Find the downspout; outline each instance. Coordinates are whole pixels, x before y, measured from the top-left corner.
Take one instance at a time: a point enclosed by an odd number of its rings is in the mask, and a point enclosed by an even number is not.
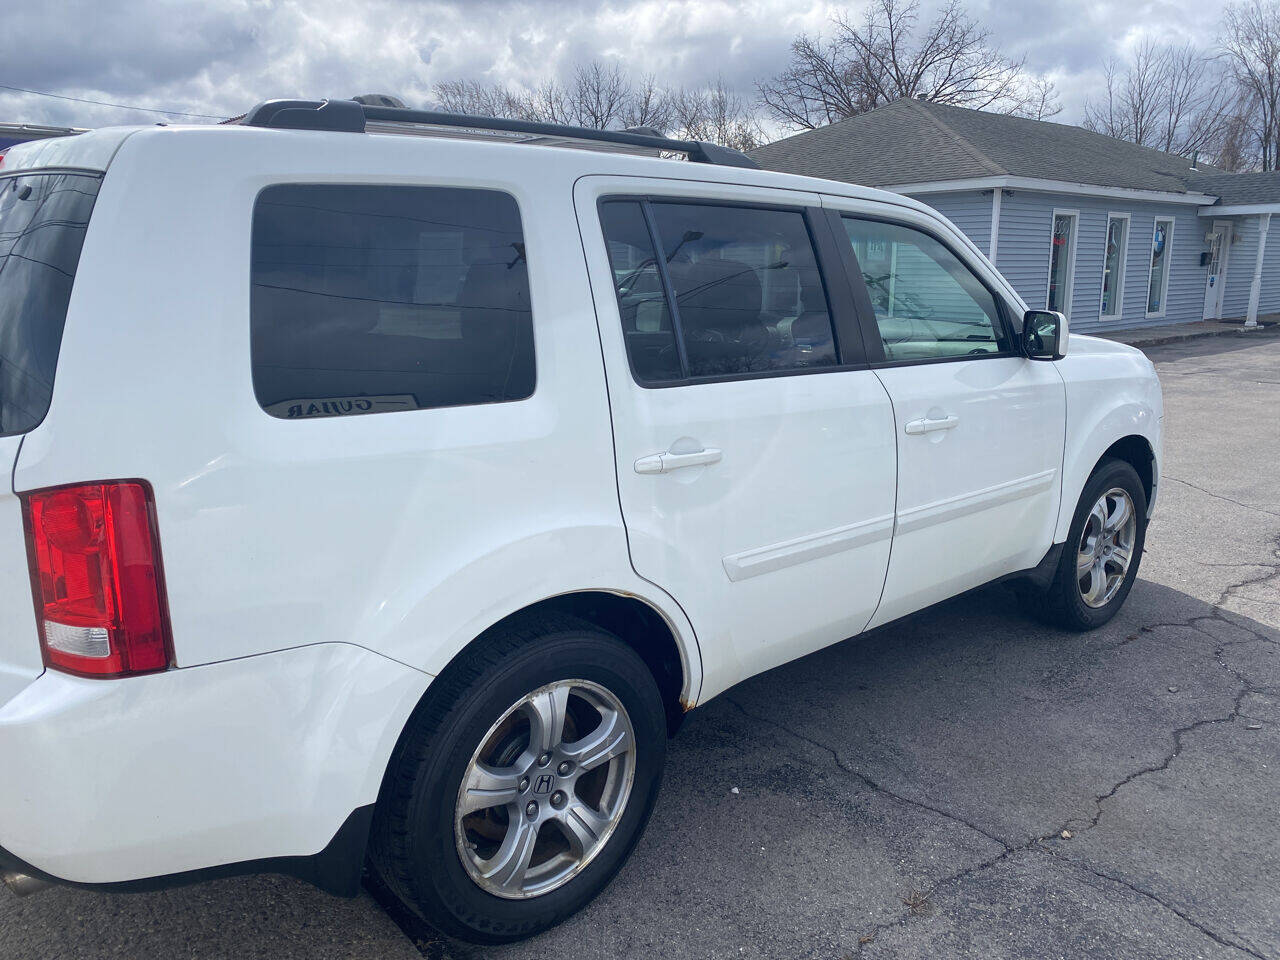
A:
[[[989,245],[989,259],[995,266],[997,256],[1001,208],[1003,189],[997,186],[993,191],[990,240]]]
[[[1257,317],[1259,305],[1266,244],[1271,216],[1270,212],[1259,215],[1259,235],[1255,267],[1251,285],[1245,327],[1254,328],[1258,327]]]

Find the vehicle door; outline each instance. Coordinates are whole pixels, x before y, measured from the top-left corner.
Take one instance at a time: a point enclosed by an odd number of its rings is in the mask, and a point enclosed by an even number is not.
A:
[[[866,363],[850,290],[837,247],[816,195],[691,181],[591,177],[578,181],[575,199],[600,330],[612,411],[620,501],[636,572],[674,595],[695,626],[706,670],[703,698],[744,677],[857,633],[865,627],[880,597],[892,532],[895,464],[892,413],[886,392]]]
[[[899,467],[894,541],[884,595],[871,625],[881,624],[1011,572],[1035,566],[1050,548],[1058,512],[1065,427],[1065,386],[1054,364],[1024,358],[1015,344],[1018,326],[1003,281],[943,223],[919,211],[831,202],[834,212],[852,274],[871,365],[888,391],[894,408]]]

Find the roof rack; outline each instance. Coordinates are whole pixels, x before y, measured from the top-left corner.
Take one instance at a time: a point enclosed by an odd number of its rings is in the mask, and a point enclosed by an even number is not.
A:
[[[604,130],[565,125],[380,106],[349,100],[295,100],[279,99],[262,102],[238,120],[240,124],[258,127],[364,133],[371,122],[381,132],[391,132],[383,124],[457,129],[522,135],[556,141],[609,144],[614,146],[683,153],[693,162],[758,169],[758,164],[742,152],[713,143],[672,139],[651,132]]]

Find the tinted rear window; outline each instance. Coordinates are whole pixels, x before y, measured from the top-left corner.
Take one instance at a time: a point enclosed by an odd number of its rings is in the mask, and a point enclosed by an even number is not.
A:
[[[533,339],[524,243],[518,207],[513,197],[498,191],[425,187],[325,185],[280,185],[264,189],[257,201],[253,223],[252,296],[253,379],[258,402],[272,415],[290,420],[519,400],[531,396],[534,386]]]
[[[0,435],[20,434],[37,427],[48,411],[70,295],[89,218],[98,192],[99,178],[73,174],[37,174],[0,178]]]

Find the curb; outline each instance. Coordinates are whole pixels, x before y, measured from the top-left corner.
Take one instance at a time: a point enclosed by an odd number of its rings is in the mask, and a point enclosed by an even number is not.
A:
[[[1123,343],[1140,349],[1168,344],[1200,339],[1235,335],[1244,337],[1263,336],[1270,334],[1280,333],[1280,324],[1272,322],[1253,328],[1240,327],[1153,336],[1133,341],[1127,341],[1114,334],[1110,335],[1090,334],[1101,338]]]

